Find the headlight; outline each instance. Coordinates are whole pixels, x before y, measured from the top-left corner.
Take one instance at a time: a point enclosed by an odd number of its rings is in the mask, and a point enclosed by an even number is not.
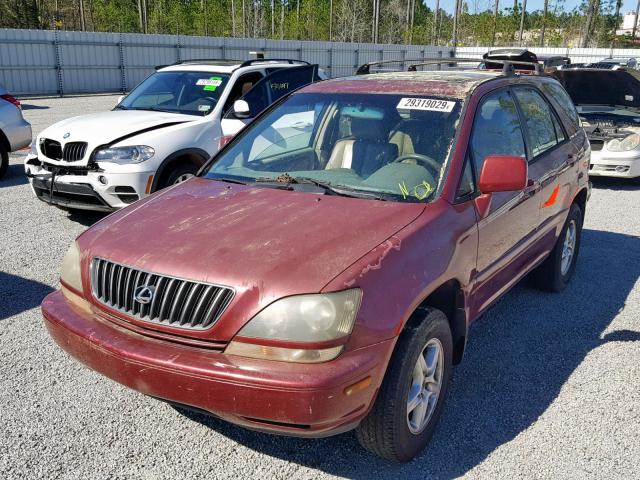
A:
[[[97,151],[94,158],[96,162],[110,162],[120,164],[139,163],[149,159],[154,155],[155,151],[152,147],[140,145],[138,146],[115,147],[102,149]]]
[[[636,134],[632,134],[621,140],[616,139],[610,140],[607,144],[607,150],[614,152],[618,152],[629,151],[634,149],[640,146],[640,135]]]
[[[62,282],[73,288],[78,292],[82,292],[82,285],[80,263],[80,252],[76,242],[73,242],[66,254],[63,261],[60,278]]]
[[[327,361],[337,357],[342,350],[342,346],[333,345],[326,348],[304,348],[304,344],[324,343],[342,339],[350,334],[359,308],[362,292],[358,288],[340,292],[293,296],[276,301],[260,312],[241,329],[237,337],[227,347],[225,353],[243,356],[293,362],[312,363]],[[282,347],[275,345],[279,342],[286,344],[296,343],[296,348]]]

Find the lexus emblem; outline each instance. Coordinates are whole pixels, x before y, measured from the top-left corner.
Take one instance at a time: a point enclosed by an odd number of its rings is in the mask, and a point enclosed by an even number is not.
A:
[[[66,139],[70,136],[70,132],[68,132],[63,135],[63,139]]]
[[[153,300],[155,293],[155,287],[151,286],[139,286],[134,292],[134,300],[139,303],[144,305],[149,304]]]

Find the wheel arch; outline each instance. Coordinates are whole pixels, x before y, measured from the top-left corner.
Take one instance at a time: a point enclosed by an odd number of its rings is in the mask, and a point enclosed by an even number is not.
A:
[[[586,205],[588,197],[588,188],[584,187],[576,194],[572,203],[576,204],[580,207],[582,216],[582,220],[584,220],[586,208]]]
[[[463,356],[466,344],[468,328],[465,305],[465,296],[461,283],[454,278],[443,283],[428,294],[410,316],[404,327],[411,326],[422,321],[424,317],[422,313],[425,309],[432,308],[438,309],[444,313],[448,320],[451,331],[453,343],[453,364],[459,364]]]
[[[152,183],[151,191],[154,192],[170,172],[173,167],[180,164],[191,164],[195,166],[199,169],[206,163],[210,156],[206,151],[198,148],[188,148],[179,150],[166,157],[160,165],[157,170]]]

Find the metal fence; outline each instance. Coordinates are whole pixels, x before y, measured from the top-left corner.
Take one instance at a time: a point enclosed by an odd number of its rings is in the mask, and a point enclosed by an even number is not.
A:
[[[61,95],[83,93],[127,92],[153,71],[155,66],[193,58],[248,59],[250,50],[263,50],[268,58],[284,57],[304,60],[318,64],[333,77],[351,75],[360,64],[380,60],[448,56],[453,54],[453,47],[439,46],[402,45],[254,39],[222,38],[186,36],[51,31],[0,29],[0,83],[16,95]],[[546,48],[534,48],[538,53],[559,53],[570,57],[575,62],[593,61],[611,55],[635,56],[637,50]],[[488,47],[458,48],[456,52],[459,56],[481,57]]]

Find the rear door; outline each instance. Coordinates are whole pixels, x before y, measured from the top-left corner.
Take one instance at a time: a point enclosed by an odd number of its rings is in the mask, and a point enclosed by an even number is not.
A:
[[[250,108],[250,114],[249,118],[240,119],[236,117],[232,107],[225,115],[222,122],[223,135],[235,135],[243,126],[247,124],[261,112],[275,102],[287,94],[301,87],[319,80],[318,71],[318,65],[303,65],[303,66],[279,69],[264,78],[255,85],[245,94],[240,98],[247,102]]]
[[[535,256],[543,256],[554,247],[556,235],[555,227],[563,222],[567,211],[567,204],[565,200],[571,192],[572,185],[569,172],[578,157],[577,150],[571,141],[555,110],[540,90],[533,87],[517,87],[513,90],[522,113],[523,123],[529,149],[529,177],[532,187],[531,195],[536,204],[538,212],[538,224],[534,235],[535,241],[531,248]]]

